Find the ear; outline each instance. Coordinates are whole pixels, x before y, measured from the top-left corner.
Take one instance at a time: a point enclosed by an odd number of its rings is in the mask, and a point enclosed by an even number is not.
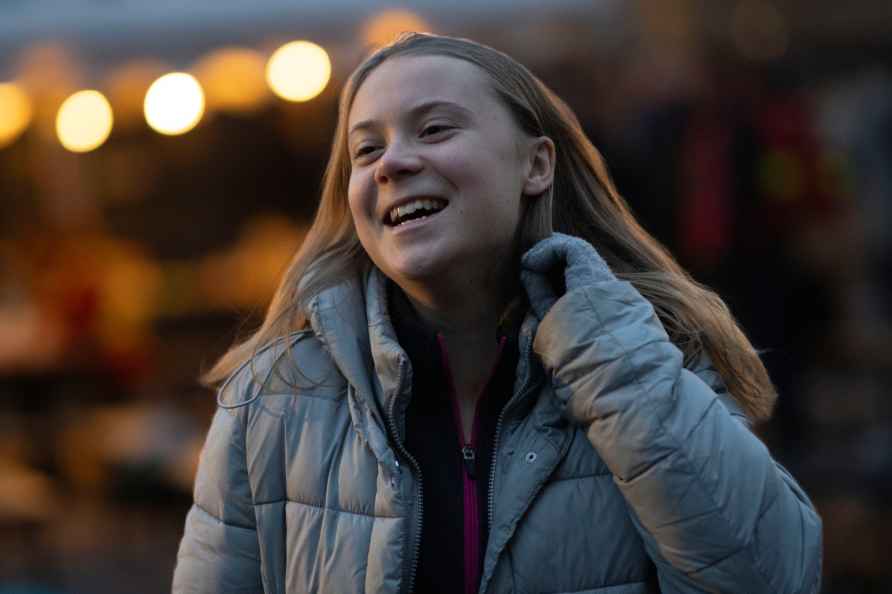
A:
[[[527,165],[526,176],[524,181],[523,192],[524,196],[537,197],[546,192],[553,182],[555,166],[555,146],[552,140],[545,136],[532,139],[528,144],[526,153]]]

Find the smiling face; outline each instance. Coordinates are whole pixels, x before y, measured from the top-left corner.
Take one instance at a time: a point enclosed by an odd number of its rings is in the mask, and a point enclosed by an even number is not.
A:
[[[357,92],[348,116],[348,147],[351,164],[348,201],[359,240],[375,265],[398,284],[452,281],[461,282],[469,270],[501,277],[500,270],[512,265],[524,194],[536,189],[531,184],[530,139],[518,129],[506,107],[496,99],[484,72],[464,60],[442,56],[402,56],[387,60],[370,73]],[[420,218],[421,210],[406,216],[416,205],[439,211]],[[393,208],[403,205],[397,224],[390,218]]]

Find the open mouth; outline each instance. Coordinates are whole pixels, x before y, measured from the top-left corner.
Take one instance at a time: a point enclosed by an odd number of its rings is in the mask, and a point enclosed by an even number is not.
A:
[[[396,227],[411,221],[429,217],[438,213],[444,209],[449,202],[438,198],[425,198],[415,200],[393,208],[388,213],[385,217],[385,224]]]

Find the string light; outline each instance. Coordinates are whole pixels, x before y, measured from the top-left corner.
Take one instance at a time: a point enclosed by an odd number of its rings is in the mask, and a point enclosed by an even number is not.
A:
[[[97,90],[83,90],[73,94],[64,101],[58,111],[56,119],[56,130],[58,138],[64,147],[73,152],[81,153],[91,151],[102,145],[110,134],[113,124],[113,115],[111,106],[107,99]]]
[[[29,97],[19,85],[10,82],[8,83],[0,83],[0,148],[8,145],[15,141],[30,123],[33,111]]]
[[[196,79],[189,74],[182,72],[167,73],[153,83],[146,94],[144,108],[146,120],[150,127],[160,133],[167,135],[183,134],[194,128],[202,118],[205,106],[204,92]]]
[[[266,72],[267,83],[276,95],[286,100],[296,102],[308,101],[322,92],[329,82],[331,71],[331,63],[327,52],[321,47],[309,41],[294,41],[284,45],[274,52],[268,62]]]

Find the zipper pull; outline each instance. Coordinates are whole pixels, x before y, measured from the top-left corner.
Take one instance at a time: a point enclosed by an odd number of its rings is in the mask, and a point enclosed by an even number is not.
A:
[[[391,489],[392,487],[395,491],[398,487],[399,478],[402,472],[399,461],[396,458],[394,461],[394,472],[395,473],[391,474],[390,481]]]
[[[476,480],[476,454],[474,448],[469,445],[464,445],[461,450],[464,467],[467,473],[472,480]]]

